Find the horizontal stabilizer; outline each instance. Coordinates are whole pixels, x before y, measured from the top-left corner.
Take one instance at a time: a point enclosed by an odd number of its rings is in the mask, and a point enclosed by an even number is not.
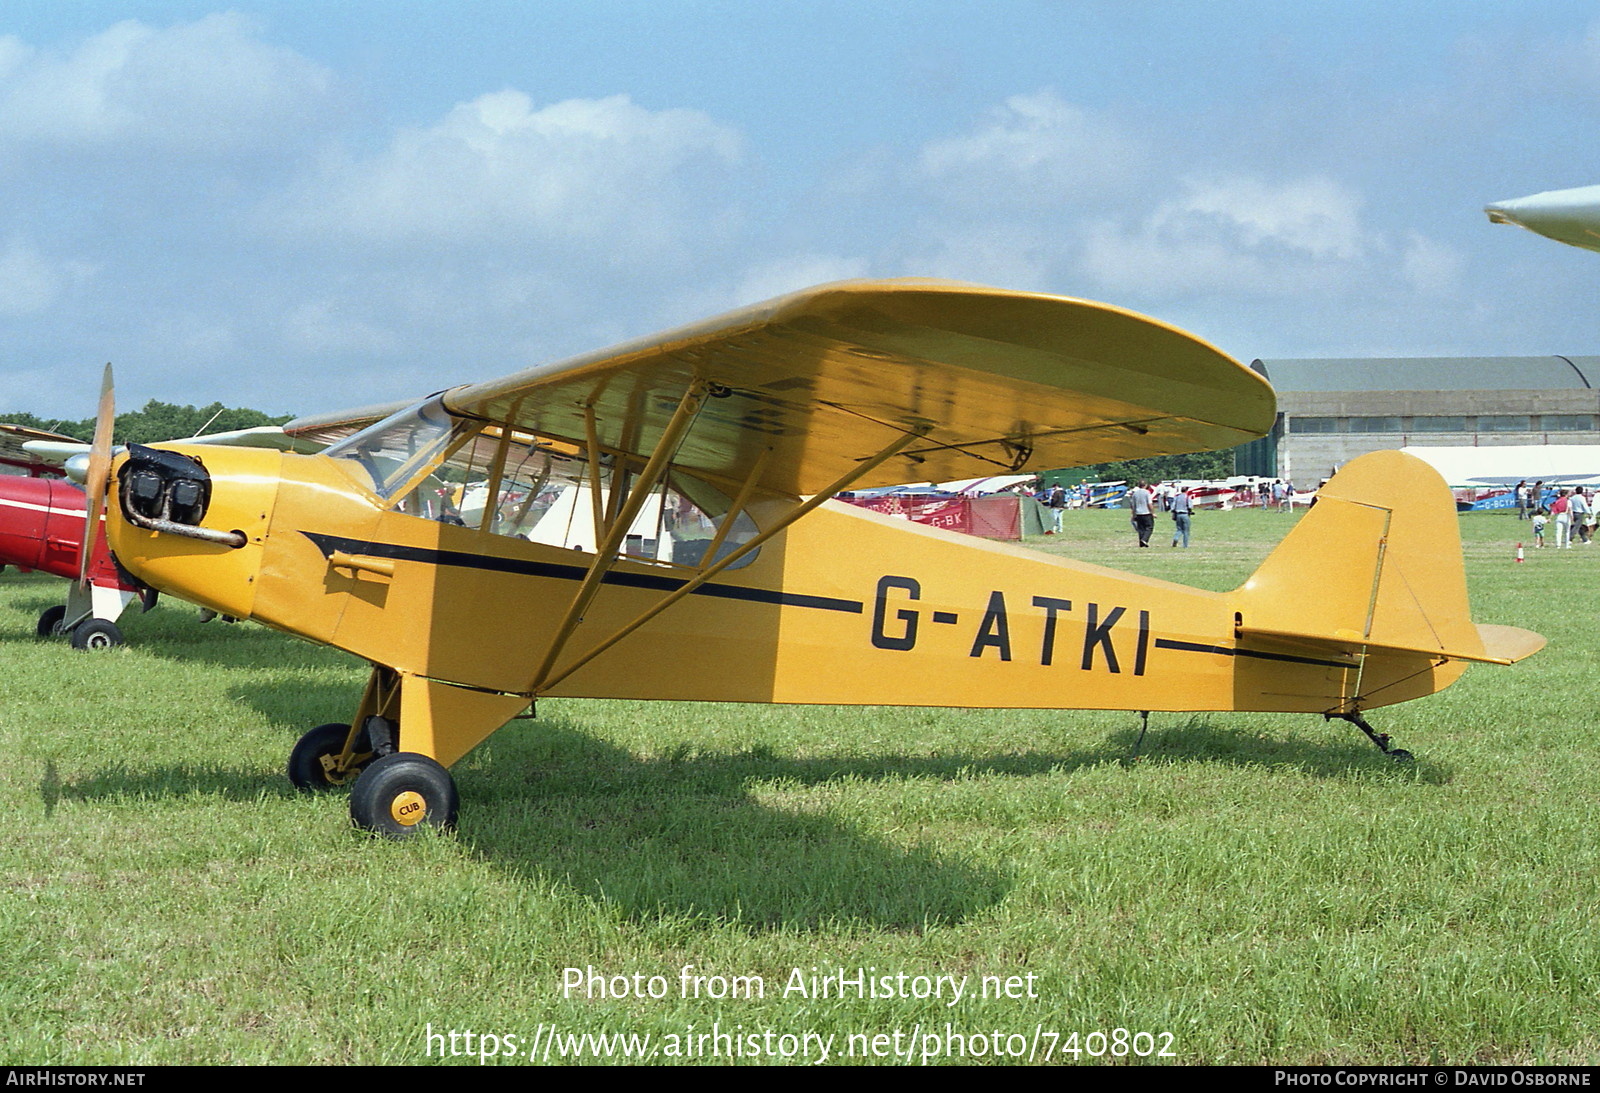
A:
[[[1509,665],[1538,651],[1546,642],[1542,635],[1517,628],[1482,624],[1476,626],[1482,645],[1482,651],[1472,648],[1450,648],[1429,642],[1372,641],[1353,630],[1343,629],[1324,635],[1254,628],[1241,628],[1238,633],[1240,640],[1261,639],[1297,645],[1330,653],[1353,655],[1363,651],[1381,651],[1418,654],[1481,663]]]
[[[1482,638],[1486,651],[1497,663],[1510,664],[1525,658],[1542,649],[1546,643],[1544,636],[1534,632],[1514,627],[1489,624],[1478,624],[1477,628]]]

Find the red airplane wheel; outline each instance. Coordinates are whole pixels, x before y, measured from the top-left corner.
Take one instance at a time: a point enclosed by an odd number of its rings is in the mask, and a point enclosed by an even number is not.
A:
[[[71,630],[71,644],[77,650],[92,650],[107,649],[122,645],[124,641],[121,631],[114,623],[101,619],[87,619]]]
[[[40,615],[36,628],[37,636],[43,638],[59,637],[63,634],[60,628],[65,616],[65,605],[57,605],[47,609]]]

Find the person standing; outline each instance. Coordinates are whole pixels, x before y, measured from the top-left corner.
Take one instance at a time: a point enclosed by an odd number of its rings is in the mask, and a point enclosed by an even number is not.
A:
[[[1571,520],[1570,503],[1567,490],[1562,489],[1549,507],[1556,527],[1555,538],[1555,545],[1557,549],[1570,548],[1570,536]]]
[[[1172,547],[1178,547],[1180,540],[1186,550],[1189,546],[1192,511],[1192,500],[1187,493],[1180,489],[1171,496],[1168,507],[1175,523]]]
[[[1127,496],[1132,516],[1132,523],[1136,532],[1139,547],[1147,549],[1154,525],[1153,498],[1147,484],[1141,481],[1134,489],[1129,490]]]
[[[1569,511],[1571,518],[1571,531],[1584,546],[1590,542],[1590,526],[1591,506],[1582,488],[1575,488],[1569,500]]]
[[[1526,480],[1520,480],[1514,489],[1514,497],[1518,520],[1524,520],[1528,514],[1529,489]]]
[[[1045,503],[1051,512],[1052,520],[1052,530],[1046,534],[1061,533],[1063,515],[1067,502],[1066,491],[1059,483],[1049,488],[1046,494]]]

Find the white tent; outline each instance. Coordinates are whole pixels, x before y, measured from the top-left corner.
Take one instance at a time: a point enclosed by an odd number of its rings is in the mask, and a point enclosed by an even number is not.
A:
[[[1538,481],[1551,485],[1600,485],[1600,445],[1548,445],[1517,446],[1409,446],[1400,450],[1426,461],[1440,473],[1451,487],[1513,486],[1524,480],[1531,484]]]

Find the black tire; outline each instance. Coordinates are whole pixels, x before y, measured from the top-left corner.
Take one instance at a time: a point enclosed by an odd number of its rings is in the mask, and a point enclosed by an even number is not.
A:
[[[49,638],[62,636],[60,628],[65,616],[65,605],[56,605],[45,610],[39,617],[36,628],[36,635],[41,638]]]
[[[1389,758],[1397,764],[1405,765],[1414,763],[1414,757],[1412,753],[1403,749],[1393,749],[1387,753]]]
[[[337,755],[343,751],[351,727],[346,723],[329,723],[317,727],[304,734],[291,750],[287,765],[287,774],[290,781],[297,789],[309,792],[319,792],[349,785],[356,780],[366,763],[359,763],[343,777],[332,777],[322,763],[323,757]],[[357,755],[363,750],[363,742],[359,739],[356,743]]]
[[[454,825],[459,803],[456,787],[450,773],[435,760],[417,753],[396,752],[373,761],[357,780],[350,798],[350,812],[353,823],[358,827],[384,837],[399,839],[415,835],[424,827],[449,828]]]
[[[74,649],[91,650],[107,649],[122,645],[124,638],[119,628],[112,622],[101,619],[88,619],[72,629],[70,641]]]

